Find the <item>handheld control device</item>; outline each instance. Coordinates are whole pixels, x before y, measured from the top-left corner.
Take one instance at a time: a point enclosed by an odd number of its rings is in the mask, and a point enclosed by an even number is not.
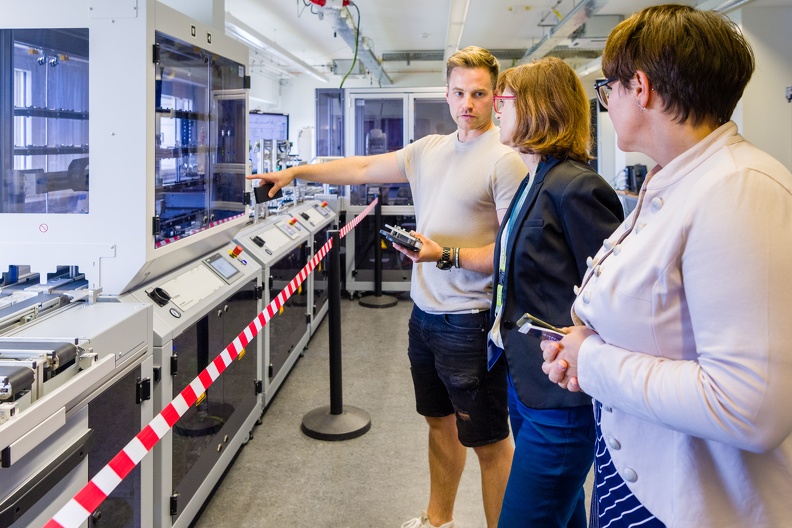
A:
[[[411,235],[410,236],[409,232],[398,226],[392,226],[385,223],[385,229],[380,229],[380,234],[391,242],[407,248],[412,251],[419,252],[422,246],[420,241]]]

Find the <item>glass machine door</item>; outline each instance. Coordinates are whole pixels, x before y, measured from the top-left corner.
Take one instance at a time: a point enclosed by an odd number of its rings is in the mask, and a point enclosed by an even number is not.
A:
[[[198,232],[224,220],[244,213],[243,196],[245,180],[247,108],[244,86],[244,66],[158,32],[156,38],[158,53],[155,93],[156,116],[155,123],[155,210],[158,221],[155,243],[157,247]]]
[[[408,141],[412,142],[431,134],[447,135],[457,130],[457,126],[450,113],[444,93],[416,93],[409,94],[410,122],[409,130],[413,133]]]
[[[172,463],[172,483],[174,492],[178,497],[175,519],[179,516],[215,466],[225,447],[236,434],[249,434],[239,430],[258,402],[254,385],[257,378],[256,341],[255,337],[246,348],[252,353],[241,353],[175,424],[173,428]],[[205,316],[174,339],[173,352],[178,356],[178,369],[173,381],[174,395],[182,391],[244,328],[258,313],[256,281],[252,281],[208,312]]]
[[[353,135],[354,149],[349,155],[373,155],[396,151],[405,144],[405,117],[406,111],[404,98],[399,94],[385,97],[354,94],[352,108]],[[378,195],[382,196],[381,205],[412,205],[412,200],[409,185],[405,183],[386,185],[350,185],[349,197],[351,206],[366,206]]]
[[[89,209],[88,147],[89,139],[88,104],[88,29],[0,29],[0,159],[0,213],[87,214]]]
[[[316,89],[316,157],[341,157],[345,156],[344,137],[344,98],[343,89],[338,88]]]
[[[269,330],[269,373],[270,384],[275,379],[308,330],[308,324],[305,307],[307,303],[306,291],[302,287],[299,291],[294,293],[284,304],[279,315],[272,318],[267,326]],[[308,259],[308,244],[304,242],[270,265],[269,294],[268,300],[274,299],[292,279],[305,265]],[[272,395],[278,388],[271,385],[270,388]]]

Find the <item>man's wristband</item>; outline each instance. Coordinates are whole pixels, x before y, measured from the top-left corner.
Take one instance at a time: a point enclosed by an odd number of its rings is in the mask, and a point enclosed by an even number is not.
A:
[[[455,266],[456,268],[460,268],[459,259],[460,248],[459,247],[455,247],[457,248],[454,248],[454,260]]]

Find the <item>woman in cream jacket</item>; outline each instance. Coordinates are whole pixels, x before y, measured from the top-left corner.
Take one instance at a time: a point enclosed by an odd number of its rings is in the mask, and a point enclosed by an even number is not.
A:
[[[594,398],[598,428],[595,495],[591,525],[701,527],[779,527],[792,525],[792,345],[787,331],[792,320],[792,174],[777,161],[742,138],[729,119],[754,69],[753,53],[736,26],[722,15],[672,5],[647,8],[624,21],[611,32],[603,57],[604,80],[598,87],[599,100],[608,107],[622,150],[644,152],[656,162],[641,191],[638,206],[591,260],[572,311],[576,325],[561,342],[543,342],[544,371],[554,383],[573,391],[581,390]]]

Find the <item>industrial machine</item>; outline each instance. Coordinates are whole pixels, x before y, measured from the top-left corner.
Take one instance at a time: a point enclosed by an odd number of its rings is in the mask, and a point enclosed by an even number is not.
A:
[[[326,242],[328,238],[328,230],[338,228],[337,216],[329,200],[336,200],[335,196],[322,201],[310,199],[288,210],[289,214],[310,233],[309,242],[309,258],[314,256]],[[322,259],[313,274],[309,277],[308,296],[307,303],[310,320],[311,336],[316,330],[320,322],[327,312],[328,290],[326,268],[326,259]]]
[[[92,2],[89,10],[82,1],[32,0],[24,8],[3,14],[0,42],[0,77],[4,96],[0,101],[0,211],[10,228],[0,230],[0,271],[12,266],[27,266],[44,277],[58,266],[76,267],[92,289],[101,289],[104,296],[116,296],[164,274],[230,241],[248,219],[243,200],[247,159],[247,48],[213,29],[153,0]]]
[[[0,393],[2,397],[0,439],[4,465],[0,473],[0,526],[40,526],[63,505],[193,379],[260,312],[263,295],[262,269],[254,259],[239,256],[233,237],[249,220],[250,208],[246,206],[248,49],[214,29],[154,0],[96,2],[32,0],[22,9],[4,12],[0,30],[0,273],[0,336]],[[254,340],[184,415],[170,432],[108,498],[89,522],[93,526],[188,526],[242,444],[247,440],[262,408],[261,339]]]
[[[261,267],[262,303],[266,307],[302,269],[310,259],[310,231],[290,215],[272,215],[261,221],[253,224],[238,233],[236,241],[246,255]],[[311,289],[311,276],[283,305],[279,314],[264,327],[263,350],[262,388],[264,395],[264,407],[270,403],[310,338],[310,317],[308,309]]]
[[[158,374],[153,385],[155,408],[157,413],[170,403],[260,312],[262,299],[261,269],[257,263],[236,249],[236,244],[229,244],[120,297],[121,302],[151,305],[153,312],[153,355]],[[260,337],[255,337],[240,355],[179,420],[154,448],[154,526],[187,526],[196,515],[238,450],[248,439],[262,409]]]
[[[0,409],[0,526],[42,526],[134,437],[153,417],[153,406],[150,395],[153,366],[151,354],[151,309],[144,305],[94,301],[90,293],[84,300],[76,300],[83,291],[71,289],[76,281],[67,280],[65,271],[41,286],[37,277],[23,273],[13,282],[7,273],[0,289]],[[151,526],[152,496],[145,491],[153,474],[151,457],[146,457],[92,516],[93,526],[129,527]]]
[[[267,172],[278,170],[278,161],[287,159],[290,148],[288,140],[289,126],[289,114],[265,113],[253,111],[248,115],[249,157],[252,164],[252,174]]]

